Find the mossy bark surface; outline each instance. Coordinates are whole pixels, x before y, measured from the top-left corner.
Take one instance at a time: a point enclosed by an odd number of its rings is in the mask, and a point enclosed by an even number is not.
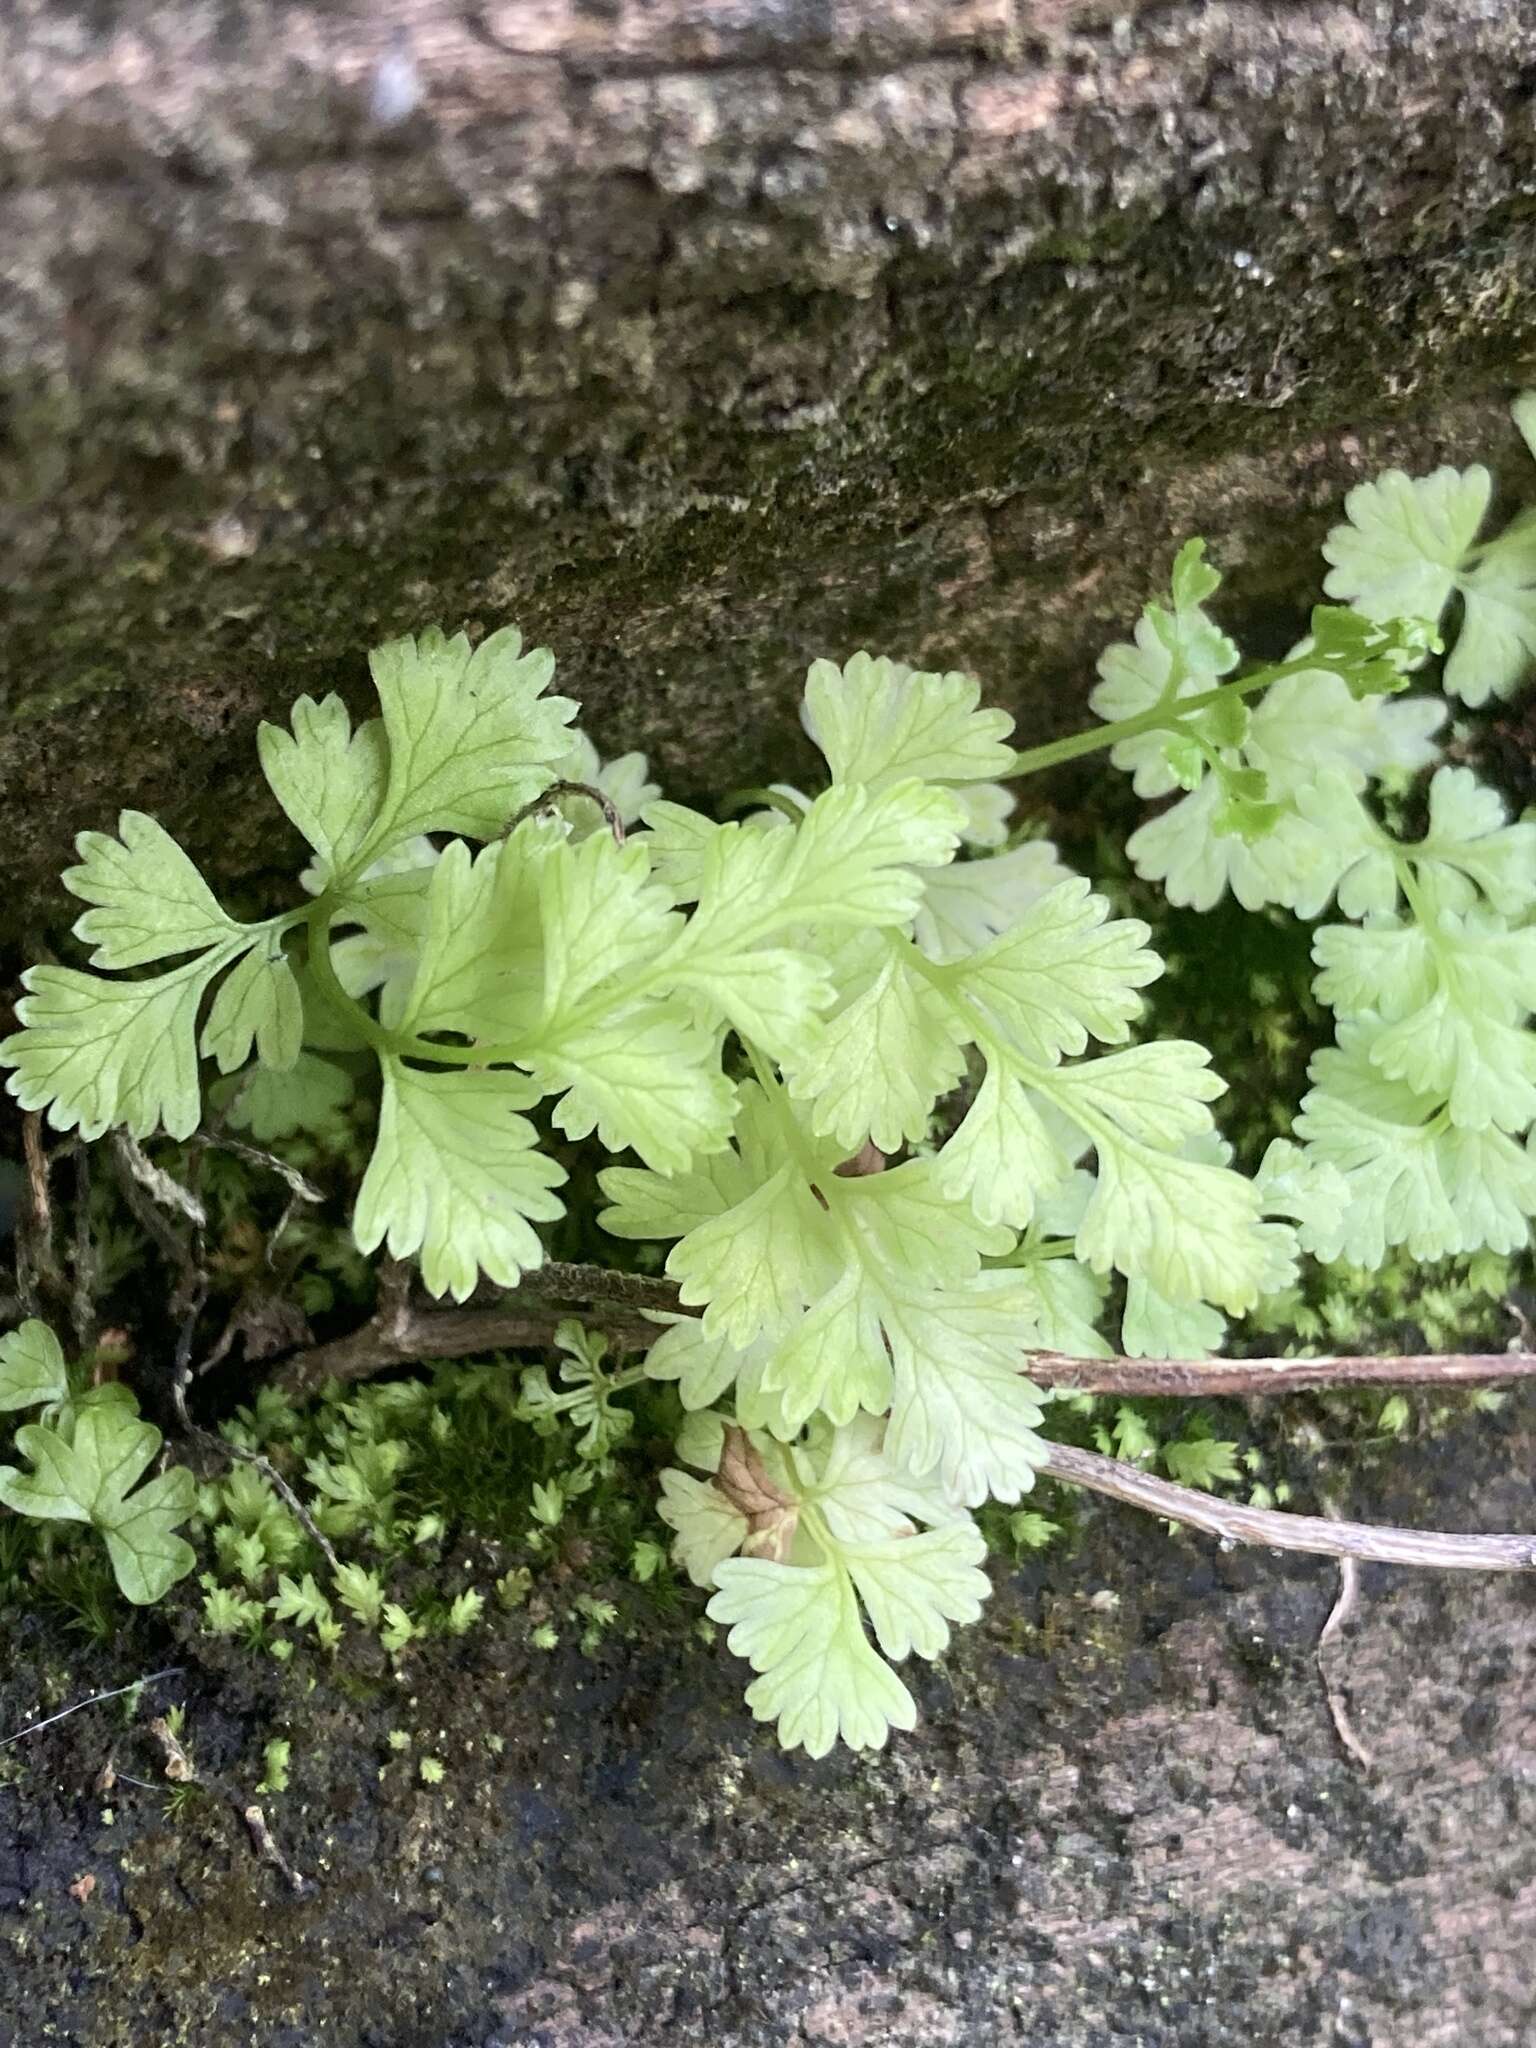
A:
[[[253,727],[305,688],[366,700],[365,648],[427,622],[519,625],[552,647],[603,743],[648,748],[679,795],[793,771],[801,755],[792,709],[807,659],[867,645],[937,665],[971,665],[1038,737],[1077,714],[1098,648],[1130,619],[1185,534],[1208,533],[1251,602],[1290,601],[1344,486],[1383,463],[1510,452],[1499,403],[1536,359],[1536,27],[1524,9],[1453,2],[1111,8],[1093,0],[521,0],[463,10],[442,0],[347,0],[332,6],[23,0],[0,26],[0,489],[0,777],[13,825],[0,848],[0,937],[57,917],[56,875],[76,830],[131,804],[154,811],[226,882],[286,860],[289,844],[252,769]]]
[[[524,0],[466,10],[433,1],[22,4],[0,21],[0,765],[0,944],[59,929],[71,837],[131,804],[158,814],[222,885],[262,890],[295,852],[255,769],[255,723],[329,687],[366,707],[365,649],[434,619],[548,642],[601,745],[647,748],[670,794],[699,797],[807,767],[794,709],[806,661],[861,646],[978,673],[1034,740],[1078,722],[1098,649],[1124,631],[1188,533],[1210,537],[1253,652],[1279,651],[1317,593],[1317,544],[1349,484],[1386,466],[1489,459],[1524,497],[1506,398],[1536,372],[1536,26],[1503,3],[1102,6],[1094,0]],[[195,1635],[187,1610],[134,1621],[108,1650],[17,1616],[0,1663],[0,1731],[170,1661],[206,1788],[174,1819],[160,1790],[93,1790],[103,1766],[161,1784],[145,1726],[98,1708],[0,1751],[0,2047],[605,2048],[631,2043],[1110,2048],[1526,2048],[1536,1890],[1528,1687],[1535,1596],[1527,1581],[1366,1575],[1361,1611],[1331,1669],[1376,1760],[1367,1773],[1340,1751],[1313,1656],[1337,1583],[1325,1564],[1233,1555],[1104,1508],[1061,1550],[998,1581],[988,1618],[942,1671],[917,1673],[923,1726],[878,1760],[786,1761],[743,1716],[740,1669],[655,1611],[589,1658],[530,1652],[521,1617],[411,1659],[402,1682],[343,1663],[316,1690]],[[1377,1466],[1344,1510],[1447,1527],[1535,1527],[1528,1400]],[[274,1732],[293,1739],[292,1788],[261,1802],[305,1892],[257,1859],[241,1818]],[[1510,712],[1480,743],[1506,791],[1536,796],[1529,715]],[[1103,801],[1093,767],[1040,788],[1082,842]]]

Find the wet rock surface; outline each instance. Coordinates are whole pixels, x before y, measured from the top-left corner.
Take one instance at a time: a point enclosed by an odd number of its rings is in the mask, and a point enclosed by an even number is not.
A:
[[[1324,1562],[1228,1553],[1110,1507],[1087,1514],[1075,1548],[998,1577],[987,1619],[944,1669],[917,1673],[921,1728],[875,1760],[786,1758],[744,1720],[735,1666],[656,1613],[592,1658],[530,1655],[512,1623],[408,1661],[399,1686],[327,1668],[313,1692],[241,1655],[139,1629],[87,1657],[33,1620],[18,1626],[1,1691],[7,1733],[39,1706],[174,1660],[187,1668],[150,1698],[187,1702],[187,1740],[206,1788],[173,1815],[161,1791],[91,1788],[109,1753],[120,1773],[158,1780],[155,1745],[104,1704],[0,1752],[0,2042],[35,2044],[260,2043],[262,2048],[584,2048],[607,2043],[1051,2044],[1051,2048],[1231,2048],[1256,2042],[1518,2048],[1530,2037],[1529,1945],[1536,1916],[1536,1773],[1530,1688],[1536,1591],[1526,1580],[1365,1572],[1361,1605],[1329,1667],[1374,1765],[1364,1771],[1339,1749],[1314,1660],[1337,1581]],[[1528,1397],[1503,1413],[1396,1452],[1350,1512],[1463,1526],[1533,1526]],[[274,1728],[293,1741],[290,1789],[261,1801],[278,1846],[307,1882],[301,1896],[255,1854],[241,1819]],[[420,1783],[420,1756],[446,1764],[440,1786]]]

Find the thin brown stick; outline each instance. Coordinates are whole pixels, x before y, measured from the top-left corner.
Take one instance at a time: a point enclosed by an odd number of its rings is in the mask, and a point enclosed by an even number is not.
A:
[[[412,1269],[406,1262],[387,1255],[381,1260],[377,1273],[377,1300],[373,1323],[396,1345],[404,1341],[412,1315]]]
[[[594,1263],[552,1261],[523,1275],[517,1293],[572,1302],[588,1303],[600,1308],[612,1304],[673,1314],[683,1312],[677,1286],[669,1280],[602,1267]]]
[[[1343,1649],[1343,1631],[1358,1607],[1360,1591],[1360,1562],[1355,1556],[1340,1558],[1338,1595],[1319,1635],[1315,1651],[1315,1661],[1328,1710],[1342,1748],[1365,1771],[1374,1768],[1374,1756],[1356,1731],[1343,1688],[1336,1684],[1330,1672],[1327,1651],[1336,1641]],[[1325,1496],[1320,1500],[1326,1517],[1335,1523],[1343,1519],[1333,1499]]]
[[[124,1131],[113,1131],[111,1138],[111,1161],[118,1188],[135,1219],[156,1244],[177,1275],[176,1301],[187,1299],[196,1267],[190,1230],[172,1221],[141,1178],[138,1162],[144,1158],[142,1151]],[[178,1213],[187,1214],[177,1202]]]
[[[1098,1394],[1189,1398],[1262,1396],[1310,1389],[1368,1385],[1444,1387],[1474,1385],[1536,1376],[1536,1352],[1512,1351],[1492,1354],[1334,1355],[1309,1358],[1270,1357],[1242,1360],[1079,1359],[1053,1352],[1022,1353],[1021,1367],[1039,1386]]]
[[[117,1155],[125,1170],[163,1212],[183,1216],[198,1232],[206,1229],[208,1219],[204,1208],[196,1193],[152,1161],[132,1133],[125,1128],[116,1128],[111,1135]]]
[[[278,1222],[267,1237],[265,1258],[268,1268],[274,1268],[276,1248],[299,1205],[318,1205],[324,1202],[323,1193],[301,1173],[277,1155],[221,1132],[210,1131],[196,1136],[190,1142],[195,1149],[221,1150],[273,1174],[282,1180],[289,1190],[289,1199]]]
[[[1154,1477],[1116,1460],[1065,1445],[1048,1443],[1043,1468],[1051,1477],[1095,1491],[1164,1518],[1191,1526],[1225,1541],[1370,1562],[1400,1563],[1419,1567],[1515,1571],[1536,1569],[1536,1536],[1523,1534],[1457,1534],[1369,1525],[1258,1509],[1226,1501]]]
[[[400,1364],[477,1355],[497,1351],[548,1349],[560,1324],[570,1318],[573,1310],[530,1307],[526,1312],[507,1309],[387,1312],[348,1336],[297,1353],[276,1374],[275,1386],[291,1400],[315,1394],[329,1380],[351,1382],[369,1378]],[[648,1346],[659,1333],[657,1325],[641,1316],[606,1311],[597,1321],[606,1333]]]
[[[267,1457],[204,1429],[191,1418],[187,1410],[185,1383],[178,1379],[175,1390],[175,1407],[180,1425],[187,1434],[229,1462],[247,1464],[258,1472],[296,1520],[311,1543],[319,1550],[333,1576],[340,1570],[340,1563],[336,1551],[294,1489]]]
[[[197,1134],[188,1142],[193,1149],[224,1151],[281,1178],[298,1200],[310,1204],[321,1204],[325,1196],[302,1173],[275,1154],[227,1135],[209,1132]]]
[[[1459,1535],[1390,1528],[1250,1508],[1161,1480],[1123,1463],[1066,1445],[1049,1443],[1043,1470],[1056,1477],[1230,1541],[1339,1558],[1465,1569],[1524,1570],[1536,1568],[1536,1535]],[[1021,1366],[1041,1385],[1126,1394],[1261,1394],[1348,1383],[1466,1385],[1536,1374],[1536,1354],[1524,1353],[1222,1362],[1075,1359],[1055,1352],[1021,1353]],[[277,1375],[277,1386],[292,1399],[314,1393],[329,1379],[352,1382],[416,1360],[548,1347],[567,1311],[552,1307],[416,1310],[398,1273],[377,1315],[350,1336],[297,1353]],[[667,1283],[605,1274],[598,1267],[546,1269],[541,1282],[552,1293],[592,1297],[615,1280],[635,1282],[630,1304],[620,1308],[610,1298],[591,1319],[611,1334],[644,1344],[656,1335],[655,1304],[677,1300]]]
[[[32,1111],[23,1117],[22,1126],[28,1197],[18,1217],[16,1270],[19,1292],[28,1314],[36,1314],[66,1300],[66,1283],[57,1255],[50,1179],[51,1161],[43,1143],[41,1114]]]
[[[24,1154],[27,1174],[31,1219],[36,1236],[37,1256],[40,1264],[53,1267],[53,1225],[49,1165],[41,1134],[42,1122],[39,1112],[24,1115],[22,1122]]]
[[[1067,1391],[1149,1397],[1239,1397],[1359,1384],[1446,1386],[1487,1384],[1492,1381],[1536,1376],[1536,1352],[1527,1348],[1496,1354],[1332,1355],[1309,1358],[1265,1357],[1243,1360],[1164,1360],[1121,1357],[1093,1360],[1045,1349],[1020,1353],[1022,1367],[1039,1386]],[[668,1280],[607,1269],[594,1264],[552,1262],[525,1275],[517,1292],[592,1304],[597,1325],[608,1327],[608,1305],[673,1314],[685,1313],[675,1284]]]
[[[84,1356],[94,1348],[97,1334],[98,1258],[91,1223],[91,1153],[89,1147],[81,1146],[75,1155],[75,1224],[72,1266],[71,1319],[78,1352]]]
[[[291,1397],[307,1396],[331,1378],[346,1382],[364,1379],[406,1362],[548,1346],[558,1323],[574,1311],[543,1306],[549,1298],[591,1305],[588,1318],[598,1329],[639,1344],[653,1341],[658,1327],[646,1314],[683,1314],[673,1283],[589,1265],[555,1264],[529,1273],[504,1305],[458,1310],[411,1309],[396,1286],[387,1308],[351,1335],[298,1353],[279,1371],[276,1384]],[[1272,1395],[1304,1389],[1369,1384],[1435,1386],[1477,1385],[1536,1376],[1536,1352],[1192,1361],[1116,1358],[1087,1360],[1048,1350],[1020,1353],[1021,1369],[1042,1388],[1126,1396],[1192,1398]]]

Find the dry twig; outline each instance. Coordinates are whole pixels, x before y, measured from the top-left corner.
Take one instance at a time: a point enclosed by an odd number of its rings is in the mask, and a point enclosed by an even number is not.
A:
[[[547,1349],[553,1342],[556,1329],[574,1310],[540,1306],[426,1311],[414,1309],[406,1296],[383,1304],[371,1321],[349,1335],[298,1353],[281,1367],[274,1383],[290,1400],[309,1396],[331,1379],[346,1383],[369,1378],[404,1363],[469,1356],[491,1351]],[[654,1340],[659,1329],[639,1311],[607,1309],[592,1320],[610,1335],[646,1346]]]
[[[269,1269],[276,1265],[276,1249],[299,1205],[318,1206],[324,1202],[324,1194],[306,1176],[275,1154],[217,1130],[197,1134],[190,1142],[194,1149],[224,1151],[280,1178],[289,1190],[289,1198],[278,1221],[267,1237],[265,1256]]]
[[[1536,1569],[1536,1536],[1517,1534],[1458,1534],[1369,1525],[1248,1507],[1156,1478],[1120,1461],[1062,1444],[1048,1443],[1042,1470],[1055,1479],[1086,1488],[1230,1542],[1340,1558],[1438,1568],[1516,1571]]]
[[[283,1365],[275,1382],[290,1399],[312,1394],[330,1379],[351,1382],[415,1361],[549,1347],[572,1302],[585,1304],[591,1321],[610,1335],[642,1345],[653,1340],[659,1318],[682,1311],[671,1283],[584,1265],[551,1265],[526,1276],[521,1286],[498,1306],[449,1310],[415,1308],[405,1268],[390,1269],[381,1282],[381,1305],[370,1322],[346,1337],[301,1351]],[[1536,1568],[1536,1536],[1466,1535],[1387,1528],[1245,1507],[1153,1477],[1119,1461],[1052,1442],[1043,1469],[1054,1476],[1230,1541],[1335,1557],[1465,1569],[1522,1570]],[[1462,1386],[1536,1376],[1536,1355],[1530,1352],[1200,1361],[1078,1358],[1047,1350],[1020,1353],[1020,1368],[1043,1388],[1148,1396],[1258,1396],[1315,1388],[1368,1384]],[[1341,1741],[1360,1754],[1341,1725]]]
[[[190,1756],[165,1717],[156,1717],[149,1722],[148,1728],[162,1752],[164,1777],[173,1783],[182,1784],[194,1782],[198,1775]]]
[[[72,1265],[71,1320],[79,1353],[83,1355],[93,1350],[97,1332],[98,1259],[91,1227],[91,1155],[89,1147],[81,1145],[75,1155],[75,1226]]]
[[[1340,1742],[1346,1753],[1364,1769],[1369,1770],[1374,1767],[1374,1757],[1355,1730],[1347,1703],[1330,1674],[1326,1653],[1334,1640],[1342,1640],[1342,1632],[1358,1606],[1360,1578],[1358,1557],[1347,1556],[1340,1559],[1338,1595],[1319,1636],[1315,1651],[1315,1659],[1327,1706]],[[1336,1523],[1342,1519],[1333,1500],[1325,1498],[1321,1504],[1328,1519]]]
[[[673,1283],[593,1266],[556,1263],[526,1274],[518,1288],[495,1306],[452,1310],[414,1308],[409,1297],[409,1278],[391,1274],[387,1302],[381,1277],[381,1306],[369,1322],[346,1337],[297,1353],[280,1369],[276,1384],[292,1398],[312,1394],[329,1378],[358,1381],[411,1361],[547,1347],[557,1325],[582,1304],[594,1326],[617,1338],[648,1345],[659,1332],[651,1316],[685,1314]],[[1052,1351],[1023,1351],[1020,1367],[1041,1388],[1125,1396],[1198,1398],[1273,1395],[1306,1389],[1370,1384],[1450,1387],[1536,1376],[1536,1352],[1225,1360],[1084,1359]],[[552,1300],[572,1305],[557,1309],[543,1305]]]
[[[126,1131],[118,1129],[111,1134],[111,1159],[120,1193],[137,1222],[153,1240],[177,1276],[176,1302],[187,1300],[197,1269],[193,1248],[193,1233],[199,1227],[194,1219],[203,1213],[195,1199],[152,1164]],[[193,1221],[190,1231],[173,1220],[167,1209]],[[161,1182],[177,1193],[162,1200],[166,1192]],[[154,1179],[145,1179],[145,1167]]]
[[[1481,1385],[1536,1376],[1536,1352],[1511,1351],[1502,1353],[1347,1356],[1229,1360],[1160,1360],[1118,1357],[1085,1361],[1049,1351],[1021,1354],[1021,1367],[1039,1386],[1090,1393],[1188,1398],[1268,1396],[1305,1390],[1367,1385],[1445,1387]]]
[[[621,847],[625,845],[626,831],[622,816],[607,794],[594,785],[579,781],[557,779],[546,786],[540,795],[524,806],[511,818],[503,831],[502,837],[508,837],[519,824],[545,807],[554,797],[564,794],[580,795],[594,803],[601,812],[616,844]]]
[[[186,1405],[186,1383],[178,1376],[174,1392],[178,1423],[184,1432],[229,1461],[248,1464],[263,1477],[325,1559],[329,1569],[334,1575],[340,1568],[340,1562],[334,1548],[298,1494],[273,1464],[263,1455],[207,1430],[191,1418]]]
[[[294,1893],[301,1894],[307,1889],[307,1881],[288,1861],[278,1846],[266,1821],[262,1808],[252,1802],[240,1808],[241,1814],[260,1858],[278,1870]]]
[[[130,1132],[124,1128],[115,1128],[112,1134],[115,1151],[125,1170],[162,1210],[181,1215],[199,1232],[207,1226],[206,1212],[198,1197],[170,1174],[155,1164]]]
[[[669,1280],[602,1267],[594,1263],[551,1261],[524,1274],[516,1293],[573,1303],[585,1303],[601,1310],[614,1305],[664,1314],[683,1314],[677,1286]]]
[[[27,1314],[37,1315],[44,1305],[64,1302],[67,1288],[56,1250],[50,1175],[52,1165],[43,1143],[41,1114],[32,1111],[22,1118],[23,1148],[26,1172],[26,1198],[17,1217],[16,1276],[21,1302]]]

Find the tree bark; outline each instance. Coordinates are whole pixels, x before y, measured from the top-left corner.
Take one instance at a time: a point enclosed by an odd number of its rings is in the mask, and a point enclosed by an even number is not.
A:
[[[1527,10],[1424,1],[1112,8],[1095,0],[552,0],[92,5],[19,0],[0,25],[0,785],[19,824],[0,843],[0,938],[61,917],[57,875],[75,833],[130,803],[157,813],[224,882],[286,868],[290,841],[252,768],[253,727],[305,688],[366,700],[365,648],[425,622],[515,623],[554,647],[603,744],[650,749],[672,794],[691,796],[804,765],[792,708],[807,659],[863,645],[977,672],[1037,739],[1076,715],[1099,648],[1127,625],[1189,531],[1219,542],[1237,611],[1275,635],[1316,586],[1315,545],[1348,482],[1391,459],[1514,458],[1500,404],[1536,351],[1536,222],[1529,205],[1536,29]]]

